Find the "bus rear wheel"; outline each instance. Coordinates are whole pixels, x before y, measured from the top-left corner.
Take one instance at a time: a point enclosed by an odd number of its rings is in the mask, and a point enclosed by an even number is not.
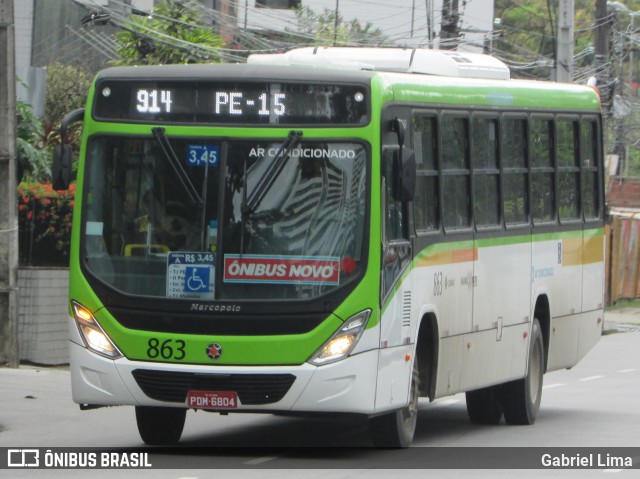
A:
[[[174,445],[179,441],[184,427],[187,410],[182,408],[150,407],[140,406],[135,407],[137,425],[139,433],[143,441],[149,445]]]
[[[373,442],[376,447],[392,448],[402,448],[409,447],[412,443],[415,432],[417,421],[419,389],[419,373],[416,359],[413,368],[409,400],[409,404],[403,408],[380,416],[374,417],[369,420],[370,435]]]
[[[529,425],[534,423],[540,406],[545,362],[543,337],[538,319],[534,319],[532,328],[529,352],[527,374],[524,378],[500,385],[500,397],[506,423],[512,425]]]
[[[471,422],[475,424],[489,424],[494,425],[499,423],[503,415],[503,412],[497,387],[494,386],[466,392],[466,402],[468,415]]]

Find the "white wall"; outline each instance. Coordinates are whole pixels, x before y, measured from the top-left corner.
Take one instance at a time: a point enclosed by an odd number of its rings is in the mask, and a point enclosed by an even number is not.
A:
[[[18,269],[19,333],[19,352],[21,360],[41,364],[63,364],[69,362],[68,343],[68,329],[69,325],[68,314],[68,292],[69,274],[68,269],[60,268],[25,268]]]
[[[33,0],[14,0],[14,16],[15,38],[15,64],[16,74],[24,83],[28,82],[29,70],[31,63],[32,37],[33,5]],[[28,90],[19,83],[17,85],[17,97],[19,100],[28,101]]]

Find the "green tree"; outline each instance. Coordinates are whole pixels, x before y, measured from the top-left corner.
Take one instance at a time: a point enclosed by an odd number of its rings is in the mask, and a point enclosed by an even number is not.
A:
[[[35,115],[30,105],[22,101],[16,101],[17,122],[16,131],[16,139],[18,159],[18,181],[24,179],[37,182],[45,182],[50,181],[51,175],[51,162],[49,151],[46,147],[45,140],[44,129],[42,120]]]
[[[391,41],[384,36],[381,29],[375,27],[370,21],[363,25],[359,20],[353,19],[348,21],[339,13],[332,10],[325,8],[322,13],[317,13],[308,6],[301,6],[296,8],[297,29],[293,30],[287,30],[293,43],[301,43],[325,46],[377,46],[392,45]]]
[[[55,62],[46,66],[47,76],[47,83],[45,113],[44,126],[46,135],[50,135],[57,132],[60,126],[61,121],[65,115],[74,110],[85,106],[89,90],[92,80],[92,75],[82,68],[75,66]],[[55,144],[60,141],[54,141]]]
[[[201,17],[198,13],[198,4],[190,0],[162,0],[154,9],[153,14],[149,17],[131,16],[130,20],[126,25],[125,29],[116,33],[116,52],[120,59],[113,62],[117,65],[146,65],[215,62],[220,61],[216,51],[223,45],[220,37],[214,34],[212,30],[204,24]]]
[[[91,82],[91,75],[81,68],[57,63],[52,63],[46,67],[47,75],[47,82],[44,119],[39,118],[35,115],[30,105],[24,102],[18,101],[16,106],[17,114],[17,141],[19,164],[19,179],[42,183],[51,181],[51,159],[53,146],[60,143],[59,129],[62,118],[71,111],[85,105]],[[79,151],[80,135],[80,126],[74,126],[69,132],[65,141],[71,144],[75,152]]]
[[[495,28],[499,33],[493,41],[494,54],[506,60],[512,67],[513,77],[531,77],[545,80],[549,79],[555,56],[559,5],[559,0],[494,0],[494,17],[500,19],[500,25]],[[593,54],[594,28],[597,23],[602,21],[595,18],[594,0],[576,0],[574,18],[574,71],[584,67],[591,67],[594,61]],[[630,12],[634,12],[640,10],[640,0],[624,0]],[[623,14],[616,15],[616,21],[624,23],[623,30],[630,24],[630,16]]]

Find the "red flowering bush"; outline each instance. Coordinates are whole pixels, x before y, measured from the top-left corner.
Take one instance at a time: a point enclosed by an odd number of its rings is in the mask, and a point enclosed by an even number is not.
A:
[[[67,266],[69,259],[69,249],[71,234],[72,216],[75,192],[75,184],[71,185],[68,190],[58,192],[52,189],[51,184],[31,183],[23,183],[18,184],[19,256],[21,265],[48,266]]]

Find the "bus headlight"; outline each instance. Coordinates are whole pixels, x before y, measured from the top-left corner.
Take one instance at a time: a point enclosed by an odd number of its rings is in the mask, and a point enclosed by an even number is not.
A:
[[[115,359],[123,356],[117,348],[102,329],[95,319],[90,311],[78,303],[73,301],[72,306],[74,318],[79,331],[85,343],[86,347],[96,353],[111,359]]]
[[[353,350],[365,329],[372,310],[366,310],[349,318],[332,336],[308,361],[312,364],[318,366],[338,361],[348,356]]]

